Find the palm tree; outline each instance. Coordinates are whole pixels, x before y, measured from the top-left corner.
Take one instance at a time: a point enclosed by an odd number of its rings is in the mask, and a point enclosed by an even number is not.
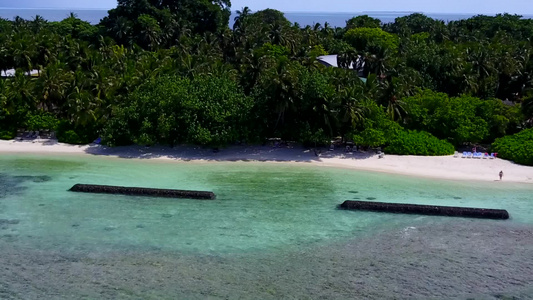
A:
[[[31,23],[31,26],[34,34],[35,34],[41,31],[47,23],[47,22],[42,16],[38,15],[37,14]]]
[[[378,104],[380,104],[385,107],[386,111],[389,116],[391,120],[401,120],[406,113],[405,106],[404,102],[399,99],[403,96],[403,88],[401,80],[397,77],[393,77],[386,80],[382,81],[381,92],[381,96],[378,100]]]
[[[58,35],[54,34],[49,34],[45,32],[38,35],[36,41],[36,65],[39,66],[38,70],[40,76],[41,69],[57,59],[57,45],[59,41]]]
[[[15,103],[14,105],[13,99],[10,94],[11,92],[9,89],[10,85],[9,85],[7,80],[0,80],[0,113],[6,114],[8,115],[14,112],[15,108]]]
[[[17,71],[14,78],[8,81],[9,87],[6,89],[10,91],[8,95],[8,99],[12,99],[14,105],[20,109],[32,110],[36,108],[35,87],[35,80],[32,78],[27,76],[23,72]]]
[[[522,110],[526,118],[526,122],[529,126],[533,126],[533,93],[532,95],[524,100],[522,104]]]
[[[498,88],[497,83],[498,85],[496,74],[500,73],[496,68],[495,59],[492,54],[492,51],[486,43],[476,44],[476,47],[469,47],[465,50],[466,58],[466,72],[473,77],[467,79],[474,79],[470,81],[472,89],[471,89],[478,97],[487,98],[493,96]]]
[[[97,99],[93,97],[88,91],[81,88],[77,86],[75,86],[70,94],[69,94],[67,102],[67,113],[70,121],[76,125],[85,126],[94,123],[97,119],[96,110],[97,112],[98,104]]]
[[[64,65],[59,62],[50,65],[44,69],[37,81],[37,87],[40,92],[41,102],[39,106],[43,109],[53,112],[63,106],[67,95],[67,91],[73,78],[71,72],[66,70]]]
[[[243,76],[240,78],[255,77],[256,84],[250,81],[244,83],[249,85],[245,87],[245,92],[253,92],[256,96],[256,104],[260,110],[258,114],[258,121],[263,122],[265,129],[271,131],[267,134],[279,134],[282,130],[289,113],[295,112],[296,106],[296,100],[299,99],[298,76],[299,63],[290,60],[285,57],[280,57],[276,58],[269,56],[260,57],[254,56],[253,60],[250,65],[246,66],[245,74],[251,74],[248,76]]]
[[[138,38],[142,43],[144,45],[149,49],[153,51],[154,49],[158,48],[161,42],[161,29],[156,20],[150,16],[146,15],[142,15],[138,18],[138,22],[141,28],[138,32]]]
[[[304,44],[309,45],[309,46],[318,44],[318,40],[317,33],[310,27],[312,26],[307,25],[306,27],[301,30],[301,31],[303,34],[303,36]]]
[[[389,70],[388,63],[390,58],[390,54],[389,50],[383,47],[377,46],[368,46],[372,50],[364,56],[365,58],[365,67],[368,71],[366,72],[376,74],[380,80],[385,79],[386,75]]]
[[[277,23],[272,23],[274,24],[269,24],[269,31],[268,35],[269,41],[273,44],[278,45],[282,45],[286,42],[285,41],[284,31],[283,26]]]
[[[353,85],[345,88],[342,95],[342,99],[341,103],[342,107],[341,111],[342,115],[342,121],[350,125],[351,125],[351,129],[355,129],[356,126],[364,120],[365,112],[365,108],[360,103],[366,99],[366,97],[364,94],[364,89],[359,85]]]
[[[249,51],[239,54],[242,58],[242,62],[240,66],[241,80],[241,84],[244,88],[246,94],[249,94],[256,85],[259,80],[261,75],[267,67],[267,58],[257,56],[252,49],[247,50]]]
[[[323,32],[327,34],[329,34],[332,30],[332,29],[329,23],[327,22],[325,22],[323,28]]]
[[[275,110],[278,115],[275,127],[276,129],[279,125],[283,125],[285,121],[286,112],[295,110],[295,102],[298,96],[298,92],[296,88],[296,82],[298,77],[296,69],[294,67],[292,62],[285,60],[276,61],[276,65],[274,68],[270,68],[264,76],[269,83],[268,88],[271,92],[272,99],[275,101]]]
[[[231,65],[221,62],[223,61],[217,60],[214,64],[210,64],[208,65],[209,69],[210,70],[206,73],[214,77],[219,78],[229,78],[233,80],[237,80],[238,78],[238,74],[237,70],[231,67]]]
[[[17,16],[14,18],[13,25],[14,29],[17,33],[18,32],[25,30],[27,27],[28,22],[24,19],[19,16]]]
[[[34,41],[32,36],[30,36],[23,34],[16,34],[13,38],[12,48],[15,66],[16,68],[20,68],[24,70],[28,73],[34,68],[33,59],[36,55],[36,50]]]
[[[5,71],[9,69],[13,66],[11,51],[7,41],[3,43],[0,43],[0,72]]]
[[[335,116],[338,114],[338,110],[335,109],[335,103],[334,99],[327,97],[316,97],[313,107],[312,105],[312,110],[315,116],[314,117],[315,122],[322,128],[326,130],[329,134],[329,136],[333,136],[333,127],[336,120]]]
[[[361,56],[357,50],[353,49],[350,50],[342,53],[337,54],[337,63],[340,69],[341,68],[346,69],[350,69],[356,67],[356,65],[360,60]]]
[[[237,15],[234,19],[233,31],[241,33],[243,32],[246,25],[246,21],[252,11],[246,6],[240,11],[236,11]]]
[[[108,29],[112,35],[116,38],[118,43],[129,45],[131,46],[132,44],[131,31],[131,22],[127,19],[124,17],[120,16],[115,19],[113,23],[113,26]]]
[[[98,112],[102,109],[101,100],[95,97],[90,93],[88,85],[89,81],[86,77],[84,73],[78,70],[74,75],[74,79],[72,83],[70,91],[67,97],[67,100],[65,104],[64,111],[71,122],[79,126],[84,126],[95,123],[98,118]]]

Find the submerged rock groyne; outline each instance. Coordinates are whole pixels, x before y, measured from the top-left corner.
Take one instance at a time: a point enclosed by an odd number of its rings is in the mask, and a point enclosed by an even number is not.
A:
[[[358,210],[397,213],[430,215],[446,216],[465,217],[477,218],[496,219],[508,219],[509,215],[506,210],[498,209],[471,208],[465,207],[452,207],[446,206],[424,205],[409,204],[391,203],[347,200],[339,206],[343,209]]]
[[[75,192],[95,193],[114,194],[118,194],[136,196],[162,197],[171,198],[183,198],[203,200],[213,200],[217,197],[213,192],[203,191],[176,190],[174,189],[161,189],[151,188],[129,187],[113,186],[101,185],[76,184],[69,190]]]

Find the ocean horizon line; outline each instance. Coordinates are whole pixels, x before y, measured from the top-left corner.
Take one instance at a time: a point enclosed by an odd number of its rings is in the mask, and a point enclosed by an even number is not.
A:
[[[311,12],[281,11],[291,23],[297,23],[302,26],[327,23],[331,26],[336,27],[346,27],[346,21],[354,17],[365,15],[378,19],[383,23],[393,23],[397,18],[407,16],[417,12],[408,11],[373,12],[369,11],[349,12]],[[71,12],[79,18],[92,24],[97,24],[108,15],[108,9],[99,9],[57,8],[0,8],[0,18],[7,19],[12,19],[18,16],[24,19],[30,20],[38,15],[51,22],[60,21],[69,17]],[[444,13],[418,12],[423,14],[430,18],[447,22],[468,19],[479,15],[488,16],[496,16],[488,14],[462,13]],[[232,11],[228,26],[232,27],[234,19],[237,15],[237,11]],[[533,15],[518,15],[524,19],[533,19]]]
[[[505,14],[525,16],[533,16],[533,14],[525,14],[510,12],[485,13],[475,12],[463,12],[459,13],[455,12],[436,12],[414,11],[366,11],[344,12],[340,12],[318,11],[281,11],[284,13],[288,13],[295,14],[299,13],[304,14],[332,14],[345,15],[349,14],[364,15],[387,14],[394,15],[403,14],[408,15],[418,13],[426,15],[443,15],[450,16],[448,15],[467,16],[473,16],[480,15],[491,16],[495,16],[501,14]],[[235,10],[231,12],[236,12]]]
[[[352,14],[362,15],[367,14],[406,14],[406,15],[418,13],[422,14],[441,15],[473,15],[471,16],[479,15],[483,15],[492,16],[500,14],[506,14],[526,16],[533,16],[533,14],[524,14],[512,12],[494,12],[490,13],[482,12],[439,12],[417,11],[393,11],[395,10],[387,11],[355,11],[351,12],[335,11],[297,11],[289,10],[280,12],[287,13],[318,14],[337,14],[341,15]],[[115,8],[116,7],[108,8],[81,8],[69,7],[65,8],[55,7],[4,7],[0,6],[0,9],[5,10],[33,10],[37,9],[50,10],[96,11],[107,11]],[[231,10],[232,13],[235,13],[239,10]],[[253,13],[256,10],[252,10]]]
[[[37,10],[35,9],[44,10],[67,10],[86,11],[107,11],[113,8],[106,9],[108,8],[60,8],[40,7],[27,7],[23,8],[5,7],[0,7],[0,9],[5,10]]]

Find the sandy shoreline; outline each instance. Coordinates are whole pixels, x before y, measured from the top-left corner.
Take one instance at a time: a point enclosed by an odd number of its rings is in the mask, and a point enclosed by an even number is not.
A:
[[[277,148],[270,146],[234,146],[223,149],[215,153],[212,150],[189,146],[182,146],[173,148],[160,146],[154,147],[142,147],[136,146],[109,148],[104,146],[91,144],[82,146],[63,144],[53,140],[11,141],[0,140],[0,153],[68,154],[93,155],[136,159],[155,159],[181,161],[255,161],[308,163],[323,166],[355,169],[440,179],[488,181],[497,181],[500,170],[504,172],[503,182],[533,183],[533,167],[523,166],[501,159],[474,159],[449,156],[431,157],[386,155],[381,160],[374,152],[364,153],[359,152],[351,153],[344,153],[343,149],[337,149],[330,151],[323,149],[320,158],[316,156],[312,150],[296,146],[292,148]]]

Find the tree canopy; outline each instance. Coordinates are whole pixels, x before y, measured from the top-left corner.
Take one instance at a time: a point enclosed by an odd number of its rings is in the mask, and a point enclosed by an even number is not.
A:
[[[110,35],[116,39],[118,43],[131,45],[135,43],[146,49],[153,49],[160,46],[170,46],[175,45],[180,36],[190,31],[195,34],[202,34],[207,32],[218,33],[225,30],[229,21],[231,4],[229,0],[218,0],[214,1],[208,0],[119,0],[116,8],[109,11],[109,15],[102,20],[102,24]]]
[[[56,130],[61,141],[86,144],[99,136],[109,145],[138,144],[175,144],[184,143],[218,146],[240,141],[261,142],[270,137],[278,137],[311,145],[325,144],[338,137],[365,147],[387,147],[395,153],[436,155],[450,152],[449,143],[458,148],[475,143],[491,144],[523,131],[533,127],[533,21],[513,15],[481,16],[447,23],[419,14],[411,14],[386,24],[367,16],[357,16],[348,21],[345,27],[332,27],[327,23],[302,27],[287,20],[281,12],[269,9],[255,12],[246,7],[238,11],[233,28],[229,29],[230,2],[202,0],[120,0],[99,25],[92,25],[72,15],[60,22],[49,22],[38,16],[33,19],[0,20],[0,70],[16,69],[14,76],[0,79],[0,138],[13,138],[18,130]],[[337,54],[340,68],[327,68],[315,59],[324,54]]]

